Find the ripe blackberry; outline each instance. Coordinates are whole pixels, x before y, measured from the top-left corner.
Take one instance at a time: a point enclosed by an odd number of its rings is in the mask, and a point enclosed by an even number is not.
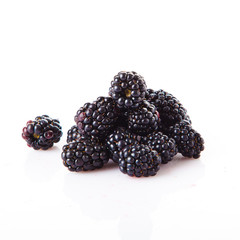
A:
[[[157,110],[159,113],[161,118],[162,124],[168,127],[180,122],[181,121],[185,119],[191,120],[187,114],[187,111],[182,105],[177,98],[175,98],[172,94],[168,93],[163,90],[155,91],[151,89],[147,90],[146,98],[150,103],[156,106]]]
[[[200,153],[204,150],[204,141],[200,134],[192,128],[188,121],[183,120],[183,121],[174,125],[169,128],[169,135],[175,140],[178,147],[178,150],[183,156],[191,158],[198,158],[200,157]]]
[[[142,137],[142,143],[149,146],[150,148],[151,149],[156,151],[161,155],[162,163],[165,164],[172,160],[172,159],[177,153],[178,152],[176,144],[174,139],[169,137],[161,132],[154,132],[156,133],[152,133],[144,137]]]
[[[67,135],[67,143],[68,143],[79,140],[82,136],[82,134],[81,134],[79,129],[78,129],[76,125],[75,125],[71,127],[72,128],[68,130]]]
[[[129,145],[134,145],[141,142],[141,137],[133,133],[129,132],[126,128],[122,127],[118,127],[107,137],[106,141],[107,147],[109,151],[110,155],[110,157],[114,162],[118,163],[119,161],[119,152],[125,147]]]
[[[62,134],[61,128],[59,120],[50,118],[48,115],[44,115],[36,117],[34,121],[31,120],[27,122],[26,127],[23,128],[22,135],[23,139],[26,141],[28,146],[32,147],[36,150],[43,149],[41,150],[46,150],[52,147],[54,143],[55,143],[59,142],[60,138],[61,138]]]
[[[120,156],[119,163],[119,167],[122,172],[127,174],[130,176],[134,176],[139,177],[143,176],[145,177],[152,176],[156,175],[156,174],[160,167],[161,159],[160,155],[155,151],[150,149],[147,145],[140,144],[136,144],[131,146],[127,146],[122,150],[120,151],[119,156]]]
[[[132,72],[121,71],[115,76],[113,81],[111,82],[111,86],[109,90],[109,95],[113,98],[116,103],[118,108],[123,110],[127,110],[130,108],[137,108],[141,102],[145,97],[146,92],[147,88],[145,83],[144,78],[135,72],[131,71]]]
[[[103,137],[108,134],[108,133],[115,125],[117,121],[118,117],[116,110],[114,101],[109,97],[98,97],[97,100],[92,103],[87,103],[77,111],[76,115],[74,119],[81,134],[90,136]]]
[[[78,172],[81,171],[85,171],[97,169],[103,167],[103,165],[107,163],[109,159],[108,154],[106,147],[97,140],[92,138],[81,138],[74,142],[68,143],[67,145],[63,146],[62,153],[61,158],[62,156],[64,166],[66,166],[70,171],[74,171]]]
[[[132,131],[136,133],[141,135],[145,135],[152,132],[157,130],[160,121],[159,114],[154,105],[150,104],[148,101],[144,100],[141,105],[137,109],[133,110],[130,111],[128,117],[128,128]]]

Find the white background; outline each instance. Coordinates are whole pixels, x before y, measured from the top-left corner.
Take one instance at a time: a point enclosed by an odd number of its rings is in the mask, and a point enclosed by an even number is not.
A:
[[[239,139],[239,90],[238,83],[240,79],[240,1],[227,0],[175,1],[132,1],[95,0],[89,1],[20,1],[2,0],[0,4],[0,76],[1,86],[0,101],[1,107],[0,144],[1,148],[0,159],[0,239],[58,239],[62,237],[66,239],[124,239],[166,240],[171,239],[200,240],[207,239],[239,239],[240,204],[239,187],[240,178]],[[199,160],[185,159],[178,156],[170,163],[163,166],[155,177],[135,179],[121,173],[116,165],[110,163],[101,170],[84,173],[71,173],[62,164],[60,155],[62,147],[65,143],[67,130],[74,124],[73,118],[78,108],[86,102],[95,100],[100,95],[107,96],[112,77],[121,70],[134,70],[144,76],[149,88],[166,90],[176,96],[188,110],[193,122],[193,127],[201,133],[205,140],[206,149]],[[27,121],[41,114],[47,114],[54,118],[60,118],[64,134],[61,141],[48,151],[35,151],[27,147],[21,136],[21,131]]]

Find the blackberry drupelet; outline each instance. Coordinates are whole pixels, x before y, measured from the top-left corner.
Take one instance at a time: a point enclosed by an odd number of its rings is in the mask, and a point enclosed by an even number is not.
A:
[[[26,127],[23,128],[22,136],[25,141],[26,141],[28,146],[32,147],[36,150],[43,149],[41,150],[46,150],[52,147],[54,143],[55,143],[59,142],[60,138],[61,138],[62,134],[61,128],[59,120],[50,118],[48,115],[44,115],[36,117],[34,121],[31,120],[27,122]]]
[[[172,159],[177,153],[178,152],[176,144],[174,139],[169,137],[161,132],[154,132],[156,133],[152,133],[144,137],[142,137],[142,143],[149,146],[150,148],[151,149],[156,151],[161,155],[162,163],[165,164],[172,160]]]
[[[115,76],[113,81],[111,82],[111,86],[109,90],[109,94],[113,99],[116,103],[118,108],[122,110],[127,110],[131,108],[137,108],[144,98],[147,90],[146,84],[143,77],[138,74],[137,73],[132,71],[128,72],[124,71],[121,71]]]
[[[187,111],[182,105],[177,98],[175,98],[172,94],[168,93],[163,90],[155,91],[151,89],[147,90],[146,98],[151,104],[155,105],[160,115],[161,119],[163,125],[167,127],[171,126],[187,118],[189,122],[191,120],[187,114]]]
[[[119,167],[122,172],[127,174],[130,176],[134,176],[139,177],[143,176],[145,177],[152,176],[156,175],[157,171],[160,169],[161,157],[156,151],[150,149],[147,145],[140,144],[136,144],[131,146],[126,146],[124,149],[120,151],[119,156],[120,156],[119,163]]]
[[[70,171],[74,171],[78,172],[81,171],[85,171],[97,169],[103,167],[103,165],[107,163],[109,159],[108,153],[106,147],[102,144],[96,139],[92,138],[81,138],[74,142],[68,143],[67,145],[63,146],[62,157],[64,166],[66,166]]]
[[[191,158],[198,158],[200,157],[200,153],[204,150],[204,141],[200,134],[192,128],[188,121],[183,120],[183,121],[174,125],[169,128],[169,136],[171,136],[176,142],[178,149],[178,150],[183,156]]]
[[[99,137],[101,138],[107,135],[109,132],[115,125],[117,121],[118,117],[114,101],[109,97],[98,97],[97,100],[92,103],[87,103],[77,111],[75,118],[74,118],[78,128],[79,129],[81,134],[91,136]]]
[[[128,127],[131,131],[141,135],[145,135],[152,132],[156,131],[160,122],[159,114],[155,106],[149,103],[148,101],[144,100],[140,106],[136,109],[130,111],[128,115]]]
[[[71,127],[72,128],[68,130],[67,135],[67,143],[68,143],[79,140],[82,136],[82,134],[81,134],[79,129],[78,129],[76,125],[75,125]]]
[[[118,163],[119,161],[119,152],[125,147],[129,145],[134,145],[140,143],[141,139],[141,137],[135,134],[130,132],[130,131],[123,127],[118,127],[107,137],[106,141],[107,147],[109,151],[110,155],[110,157],[114,162]]]

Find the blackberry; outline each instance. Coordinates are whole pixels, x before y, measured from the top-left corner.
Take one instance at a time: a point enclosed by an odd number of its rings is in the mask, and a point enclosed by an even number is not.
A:
[[[44,115],[36,117],[34,121],[31,120],[27,122],[26,127],[23,128],[22,135],[23,139],[26,141],[28,146],[32,147],[36,150],[43,149],[41,150],[46,150],[52,147],[54,143],[55,143],[59,142],[62,135],[61,126],[58,124],[60,124],[59,120],[50,118],[48,115]]]
[[[160,167],[161,159],[160,155],[155,151],[150,149],[147,145],[140,144],[136,144],[134,145],[127,146],[122,150],[120,151],[119,156],[120,156],[119,163],[119,167],[122,172],[127,174],[130,176],[134,176],[139,177],[143,176],[145,177],[152,176],[156,175],[156,174]]]
[[[151,149],[156,151],[161,155],[162,163],[165,164],[172,160],[172,159],[177,153],[178,152],[176,144],[174,139],[169,137],[161,132],[154,132],[156,133],[152,133],[144,137],[142,137],[142,143],[148,145],[150,148]]]
[[[90,138],[81,138],[74,142],[68,143],[67,145],[63,146],[62,153],[61,158],[62,156],[64,166],[66,166],[70,171],[74,171],[78,172],[81,171],[85,171],[97,169],[103,167],[103,165],[107,163],[109,159],[108,153],[106,147],[102,144],[96,139]]]
[[[152,132],[157,130],[160,121],[159,114],[154,105],[150,104],[148,101],[144,100],[140,106],[135,110],[130,111],[128,117],[128,128],[132,131],[136,133],[141,135],[145,135]]]
[[[141,142],[141,137],[133,133],[129,132],[126,128],[122,127],[118,127],[107,137],[106,141],[107,147],[109,151],[110,155],[110,157],[114,162],[118,163],[119,159],[119,152],[125,147],[129,145],[134,145]]]
[[[124,71],[121,71],[115,76],[113,81],[111,82],[111,86],[109,90],[109,95],[113,98],[116,103],[118,108],[123,110],[127,110],[130,108],[137,108],[144,98],[147,90],[146,84],[143,77],[138,74],[137,73],[132,71],[128,72]]]
[[[82,134],[81,134],[79,129],[78,129],[76,125],[75,125],[71,127],[72,128],[68,130],[67,135],[67,143],[68,143],[79,140],[82,136]]]
[[[174,125],[169,128],[169,136],[170,136],[175,140],[178,147],[178,150],[183,156],[191,158],[198,158],[200,157],[200,153],[204,150],[204,141],[200,134],[192,128],[188,121],[183,120],[183,121]]]
[[[187,111],[182,105],[177,98],[175,98],[172,94],[168,93],[163,90],[155,91],[151,89],[147,90],[146,98],[151,104],[155,105],[159,113],[161,118],[162,124],[166,126],[166,127],[171,126],[187,118],[189,122],[191,120],[187,114]]]
[[[91,136],[99,137],[101,138],[108,134],[108,133],[115,125],[117,121],[118,117],[117,111],[116,110],[114,101],[109,97],[98,97],[97,100],[92,103],[87,103],[77,111],[76,115],[74,119],[81,134]]]

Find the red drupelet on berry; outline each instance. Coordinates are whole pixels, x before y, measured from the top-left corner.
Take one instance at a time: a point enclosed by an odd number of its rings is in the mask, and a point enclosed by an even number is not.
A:
[[[52,147],[54,143],[60,142],[59,141],[62,135],[61,127],[59,124],[59,120],[50,118],[48,115],[43,115],[41,116],[36,117],[34,121],[28,121],[26,125],[27,126],[23,128],[22,136],[25,141],[26,141],[28,146],[32,147],[36,150],[43,149],[41,150],[46,150]]]

